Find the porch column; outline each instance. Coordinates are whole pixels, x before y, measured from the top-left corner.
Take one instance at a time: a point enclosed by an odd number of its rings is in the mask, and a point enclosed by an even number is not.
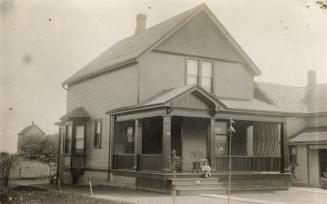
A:
[[[216,162],[215,145],[215,128],[216,130],[215,124],[216,126],[215,119],[211,117],[208,130],[208,157],[209,161],[212,171],[216,171]]]
[[[283,173],[288,173],[289,171],[288,167],[289,165],[288,147],[287,129],[287,123],[285,122],[283,123],[281,123],[281,140],[280,144],[281,152],[280,172]]]
[[[142,154],[142,121],[138,119],[136,119],[135,122],[135,128],[134,132],[135,136],[134,151],[134,164],[133,169],[138,170],[138,155]]]
[[[171,153],[171,117],[170,115],[167,115],[163,116],[163,137],[162,150],[163,162],[162,171],[165,172],[169,172],[171,171],[170,166],[169,157]]]

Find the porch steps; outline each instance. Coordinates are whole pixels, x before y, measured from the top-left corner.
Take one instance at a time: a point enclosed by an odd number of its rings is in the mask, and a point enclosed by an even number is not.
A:
[[[217,178],[170,178],[172,186],[174,186],[176,191],[176,195],[193,195],[210,193],[211,194],[225,194],[226,190],[223,188],[221,183],[219,183]]]

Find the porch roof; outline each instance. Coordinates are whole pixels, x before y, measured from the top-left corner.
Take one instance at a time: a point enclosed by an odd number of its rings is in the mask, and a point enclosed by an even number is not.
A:
[[[170,102],[174,100],[178,97],[186,94],[196,92],[208,101],[216,106],[215,109],[221,109],[233,111],[250,111],[268,113],[273,113],[278,114],[283,112],[280,108],[272,104],[269,104],[259,100],[255,99],[243,100],[245,99],[232,99],[220,98],[207,92],[207,91],[197,85],[188,85],[164,90],[158,93],[146,100],[139,104],[131,106],[127,106],[107,111],[107,114],[116,114],[124,112],[128,112],[141,110],[162,107],[172,107]]]
[[[81,118],[89,118],[89,114],[87,112],[83,107],[80,107],[76,108],[70,111],[59,119],[62,121],[64,121],[72,119]]]
[[[300,133],[291,137],[289,143],[292,144],[323,144],[321,143],[327,144],[327,127],[316,127],[314,128],[308,128],[303,131]]]
[[[257,99],[253,98],[253,99],[248,100],[226,99],[219,99],[219,101],[225,105],[228,109],[235,110],[251,111],[262,112],[272,112],[279,113],[284,112],[280,108],[274,105],[266,103]]]
[[[192,93],[196,92],[208,101],[213,104],[217,107],[222,107],[226,108],[224,104],[223,104],[217,99],[212,95],[202,88],[196,85],[185,85],[187,86],[183,86],[164,90],[158,93],[146,100],[139,104],[131,106],[127,106],[115,109],[110,110],[105,113],[109,114],[113,114],[123,112],[127,112],[134,111],[142,109],[149,109],[159,107],[171,107],[171,102],[178,97],[192,92]]]

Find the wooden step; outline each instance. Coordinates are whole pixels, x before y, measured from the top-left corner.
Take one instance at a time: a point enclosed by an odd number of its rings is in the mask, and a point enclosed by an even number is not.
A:
[[[222,188],[210,188],[206,189],[190,189],[176,190],[176,195],[179,196],[191,195],[208,194],[219,194],[223,195],[226,194],[226,190]]]
[[[202,178],[196,177],[198,178],[191,177],[193,178],[172,178],[168,179],[171,181],[172,186],[174,186],[176,191],[176,195],[189,195],[206,194],[210,193],[219,194],[225,194],[226,192],[221,183],[218,182],[218,178]]]
[[[170,179],[172,183],[172,185],[186,185],[190,184],[192,185],[209,184],[217,184],[219,183],[217,178],[172,178],[174,179]]]
[[[182,190],[195,189],[193,190],[200,189],[198,190],[205,189],[222,189],[223,187],[219,184],[204,184],[200,185],[179,185],[175,186],[175,189],[178,190]]]

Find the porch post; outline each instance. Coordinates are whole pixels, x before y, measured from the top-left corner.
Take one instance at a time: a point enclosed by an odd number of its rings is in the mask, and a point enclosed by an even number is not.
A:
[[[209,161],[212,171],[216,171],[216,163],[215,146],[215,123],[216,125],[215,120],[216,119],[212,118],[211,117],[209,125],[208,138],[208,150],[209,156],[208,154]]]
[[[171,117],[170,115],[167,115],[163,116],[163,139],[162,148],[163,164],[162,171],[165,172],[169,172],[171,171],[170,166],[169,157],[171,153]]]
[[[134,151],[134,164],[133,168],[134,170],[138,170],[138,154],[139,156],[142,152],[142,121],[140,119],[136,119],[135,122],[135,128],[134,132],[135,136]]]
[[[281,173],[285,173],[289,172],[288,166],[289,166],[288,146],[287,129],[287,123],[285,122],[283,123],[281,123],[281,144],[280,142],[281,154],[280,171]]]

